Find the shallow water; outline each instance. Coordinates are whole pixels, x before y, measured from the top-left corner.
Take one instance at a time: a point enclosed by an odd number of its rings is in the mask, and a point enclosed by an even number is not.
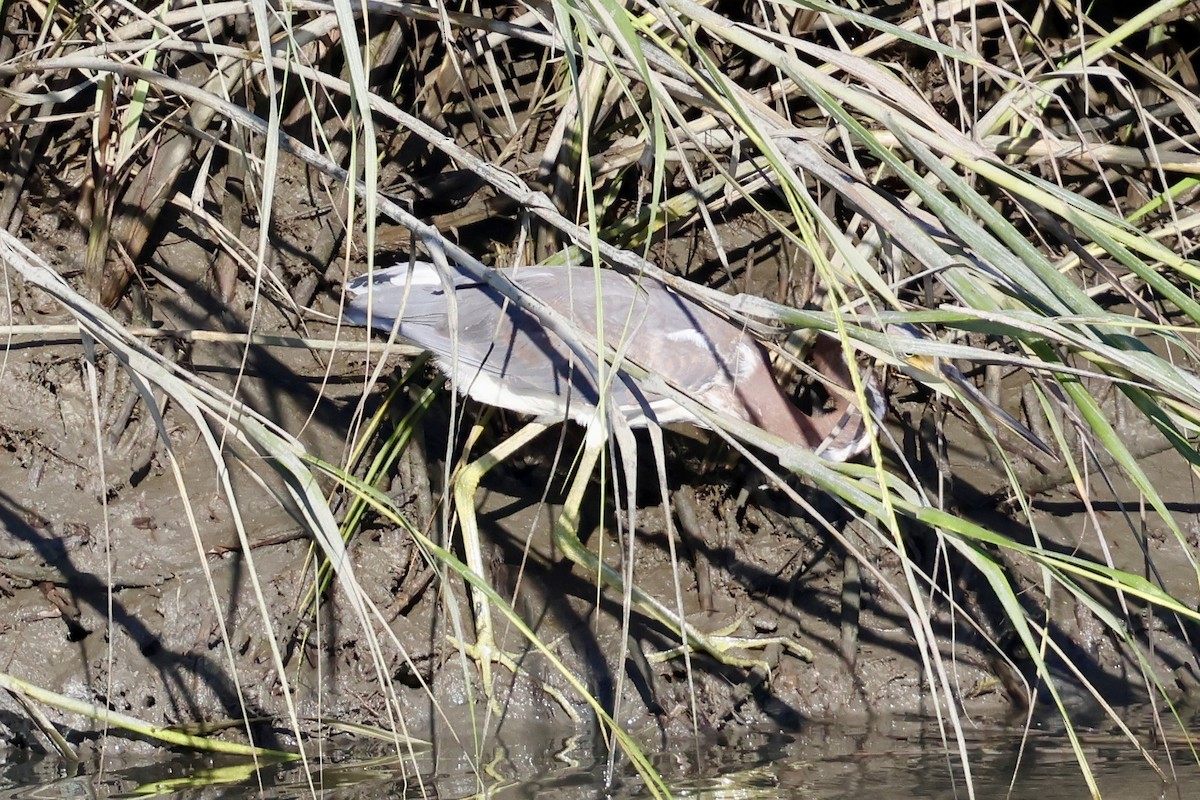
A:
[[[650,757],[677,798],[803,798],[807,800],[896,800],[970,797],[958,754],[943,743],[935,723],[898,720],[876,725],[810,724],[800,732],[751,731],[731,740],[673,744]],[[320,798],[401,797],[468,797],[478,794],[524,798],[637,798],[651,796],[629,765],[618,762],[614,780],[606,782],[607,762],[602,747],[580,739],[537,742],[527,739],[488,751],[481,782],[458,755],[438,757],[432,751],[417,755],[417,768],[384,750],[366,756],[362,747],[342,748],[311,770],[313,784]],[[9,752],[0,767],[0,798],[175,796],[181,797],[286,798],[309,796],[311,788],[304,769],[297,765],[268,765],[256,770],[249,764],[188,756],[107,766],[103,774],[88,766],[69,767],[56,760]],[[976,798],[1084,798],[1090,794],[1065,734],[1035,731],[1023,738],[1019,728],[986,729],[968,725],[964,730]],[[1103,796],[1129,800],[1194,797],[1200,789],[1200,767],[1181,742],[1170,750],[1149,744],[1152,721],[1148,714],[1132,714],[1125,720],[1152,754],[1162,774],[1141,757],[1133,744],[1110,733],[1081,731],[1081,745]]]

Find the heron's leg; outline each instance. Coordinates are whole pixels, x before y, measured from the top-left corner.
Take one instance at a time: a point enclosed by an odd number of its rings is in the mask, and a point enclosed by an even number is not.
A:
[[[462,537],[467,566],[480,580],[487,582],[489,578],[485,570],[475,504],[475,497],[482,478],[492,469],[529,443],[548,428],[551,424],[533,421],[476,460],[463,467],[454,481],[453,495]],[[489,605],[485,595],[469,586],[475,622],[476,644],[469,649],[479,666],[485,694],[491,697],[491,662],[512,663],[510,659],[497,648]]]
[[[736,621],[731,628],[709,633],[702,632],[669,608],[634,585],[629,590],[635,608],[681,635],[685,648],[704,651],[721,663],[747,669],[770,667],[764,660],[738,656],[737,651],[747,649],[761,649],[778,644],[804,660],[812,660],[812,653],[790,637],[737,637],[730,635],[740,624],[741,620]],[[556,546],[574,563],[606,585],[621,593],[625,591],[624,579],[619,572],[605,564],[579,541],[578,531],[582,501],[605,443],[604,438],[589,436],[587,445],[564,503],[562,512],[554,524],[553,535]],[[677,648],[650,659],[659,661],[682,654],[684,648]]]

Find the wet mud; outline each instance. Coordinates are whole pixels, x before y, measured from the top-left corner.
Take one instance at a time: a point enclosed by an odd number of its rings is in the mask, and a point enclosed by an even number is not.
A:
[[[369,514],[349,544],[357,576],[380,611],[380,627],[364,632],[335,586],[324,592],[315,615],[308,605],[316,574],[310,540],[280,496],[272,466],[227,440],[217,460],[187,413],[167,402],[164,441],[134,381],[113,356],[100,351],[93,380],[79,340],[58,333],[8,341],[0,373],[0,658],[5,673],[66,696],[100,704],[158,725],[259,717],[255,741],[266,746],[289,745],[287,691],[306,727],[329,719],[391,726],[384,698],[393,697],[409,733],[424,738],[469,730],[467,719],[484,720],[502,735],[592,729],[594,717],[555,664],[500,615],[500,644],[514,654],[517,674],[497,665],[494,705],[481,698],[478,671],[450,641],[472,638],[470,608],[460,579],[429,564],[407,532]],[[549,534],[580,434],[556,429],[486,479],[477,499],[489,548],[490,580],[566,669],[581,675],[604,708],[644,740],[763,724],[791,730],[809,721],[934,713],[935,691],[916,643],[901,561],[889,545],[868,539],[827,497],[798,483],[798,490],[859,552],[860,560],[720,443],[692,434],[668,433],[669,526],[650,448],[640,442],[635,536],[631,545],[624,514],[613,513],[612,476],[591,486],[581,532],[587,546],[618,568],[631,552],[636,585],[704,630],[778,641],[747,656],[759,666],[728,666],[702,654],[658,660],[678,644],[678,635],[634,611],[625,636],[621,598],[605,592],[558,553]],[[1087,505],[1067,475],[1010,445],[1015,469],[1031,485],[1036,532],[1025,525],[998,463],[973,427],[904,384],[892,384],[885,450],[908,457],[928,492],[943,497],[947,506],[1029,541],[1109,560],[1117,567],[1141,573],[1149,555],[1169,586],[1194,586],[1195,523],[1183,543],[1155,525],[1128,519],[1114,502]],[[156,339],[154,345],[186,369],[227,391],[298,437],[313,456],[343,464],[360,410],[378,407],[385,387],[363,390],[376,363],[357,353]],[[997,721],[1023,717],[1022,654],[990,646],[1008,635],[981,578],[919,528],[903,540],[915,564],[940,578],[946,594],[924,600],[954,704],[970,715]],[[244,281],[231,302],[217,302],[203,268],[210,255],[181,217],[174,236],[160,246],[144,300],[154,323],[170,328],[243,331],[253,317],[256,332],[334,336],[333,325],[305,322],[283,298],[255,299]],[[443,497],[448,472],[481,409],[441,394],[403,460],[381,484],[419,529],[446,542]],[[1145,695],[1139,666],[1084,605],[1062,594],[1042,599],[1037,566],[1009,554],[1010,577],[1040,617],[1098,687],[1117,702]],[[276,234],[283,274],[315,309],[336,315],[341,269],[314,276],[300,243],[322,231],[296,213]],[[1167,674],[1185,662],[1186,638],[1168,619],[1135,614],[1156,644],[1149,661]],[[736,287],[783,287],[781,298],[796,302],[806,279],[768,250]],[[61,324],[71,320],[36,290],[13,282],[5,323]],[[1127,428],[1126,435],[1143,443],[1146,471],[1184,513],[1197,506],[1190,477],[1156,470],[1153,432]],[[16,702],[3,699],[0,731],[10,744],[44,748],[42,737]],[[57,267],[71,269],[72,237],[43,230],[31,243]],[[518,430],[522,420],[493,414],[476,452]],[[1098,525],[1134,528],[1108,553],[1089,531]],[[705,263],[696,253],[661,246],[659,261]],[[57,718],[70,730],[96,731],[96,722],[65,714]],[[758,232],[730,226],[727,247],[752,242]],[[228,463],[237,512],[223,491],[219,463]],[[1115,477],[1112,496],[1131,501],[1134,487]],[[330,483],[326,488],[336,511],[345,512],[345,496]],[[1004,386],[1005,402],[1016,410],[1023,386]],[[390,355],[382,375],[398,374],[408,361]],[[978,630],[950,611],[952,603],[980,622]],[[134,324],[134,310],[126,304],[114,311]],[[371,654],[370,636],[382,642],[380,662]],[[362,341],[364,332],[341,330],[339,337]],[[802,659],[782,640],[812,652]]]

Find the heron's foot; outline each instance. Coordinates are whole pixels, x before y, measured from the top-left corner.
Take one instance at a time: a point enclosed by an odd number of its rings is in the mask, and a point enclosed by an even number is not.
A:
[[[521,655],[504,650],[496,645],[493,636],[485,636],[486,641],[477,640],[474,644],[465,643],[453,636],[446,636],[449,643],[477,664],[480,673],[483,692],[493,713],[499,714],[502,710],[493,690],[491,667],[495,664],[507,669],[514,677],[520,675],[522,671],[519,662]],[[555,703],[559,705],[572,721],[580,723],[581,717],[560,690],[541,680],[540,687]]]
[[[489,630],[488,634],[478,633],[475,643],[466,643],[451,635],[446,638],[452,645],[477,665],[484,694],[490,701],[494,702],[492,665],[499,665],[514,675],[520,674],[519,655],[499,648]]]
[[[770,673],[772,665],[766,658],[752,658],[749,653],[757,650],[761,651],[773,646],[778,646],[804,661],[810,661],[814,658],[811,651],[789,636],[767,636],[761,637],[732,635],[742,626],[744,619],[738,618],[728,625],[707,633],[697,630],[690,624],[685,625],[686,644],[646,656],[651,663],[661,663],[681,656],[685,653],[704,652],[717,661],[728,666],[751,670],[760,669]]]

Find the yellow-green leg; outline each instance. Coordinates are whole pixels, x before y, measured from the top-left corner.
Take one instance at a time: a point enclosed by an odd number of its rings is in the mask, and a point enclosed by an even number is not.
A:
[[[482,478],[499,463],[505,461],[547,429],[551,425],[537,421],[530,423],[474,461],[463,467],[454,481],[453,495],[462,537],[467,566],[478,577],[485,582],[490,579],[485,570],[475,506],[475,496]],[[511,659],[496,646],[493,624],[486,595],[468,586],[471,598],[475,623],[475,645],[467,649],[479,665],[485,696],[491,697],[491,663],[497,662],[512,666]]]
[[[735,622],[731,628],[710,633],[701,632],[653,597],[632,586],[630,593],[634,608],[679,633],[685,647],[704,651],[721,663],[747,669],[770,667],[765,661],[745,658],[735,655],[735,651],[745,649],[762,649],[776,643],[805,660],[811,660],[813,653],[789,637],[736,637],[729,635],[739,624]],[[604,563],[581,543],[578,534],[580,511],[586,490],[605,443],[603,438],[588,436],[588,445],[581,459],[560,515],[552,529],[555,544],[572,562],[595,576],[604,584],[620,592],[625,592],[625,583],[621,574]],[[682,654],[682,648],[662,654],[658,660]]]
[[[736,637],[729,635],[737,626],[709,633],[701,632],[662,603],[634,586],[630,590],[633,606],[651,618],[679,633],[685,647],[704,651],[721,663],[747,669],[770,667],[762,660],[748,659],[734,654],[736,650],[759,649],[777,643],[805,660],[812,658],[812,653],[789,637]],[[534,421],[462,469],[454,481],[453,493],[468,568],[482,580],[487,580],[475,507],[475,496],[482,478],[497,465],[531,442],[552,425]],[[556,546],[575,564],[597,578],[604,585],[623,593],[626,584],[619,572],[604,564],[579,540],[578,529],[582,502],[606,441],[602,437],[587,436],[588,443],[581,458],[560,515],[554,523],[553,536]],[[512,670],[515,666],[510,656],[497,647],[490,607],[484,594],[470,587],[475,624],[476,644],[465,648],[479,665],[485,696],[491,697],[491,663],[500,663]],[[663,660],[683,653],[681,648],[663,653],[653,660]]]

